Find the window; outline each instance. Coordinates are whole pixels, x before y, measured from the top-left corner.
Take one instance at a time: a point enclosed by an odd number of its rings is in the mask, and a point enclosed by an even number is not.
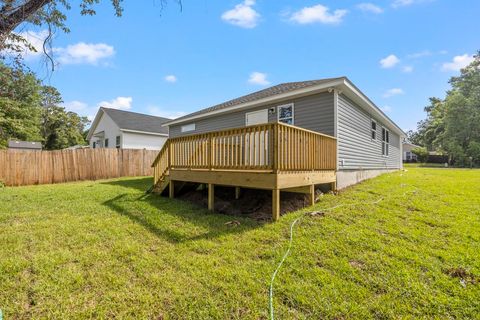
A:
[[[195,123],[191,123],[193,124],[189,124],[181,126],[181,130],[182,134],[184,132],[194,131],[196,128],[196,127]]]
[[[94,150],[96,147],[96,142],[93,142],[93,146],[92,146]]]
[[[294,106],[292,102],[291,104],[281,105],[277,107],[278,111],[278,121],[284,123],[293,125],[294,123]]]
[[[105,139],[104,146],[106,148],[110,147],[109,146],[109,139]]]
[[[389,154],[389,131],[386,129],[382,127],[382,155],[384,156],[388,156]]]
[[[371,122],[371,138],[372,140],[376,140],[376,136],[377,124],[373,119]]]
[[[120,148],[121,144],[121,138],[120,136],[116,136],[116,148]]]

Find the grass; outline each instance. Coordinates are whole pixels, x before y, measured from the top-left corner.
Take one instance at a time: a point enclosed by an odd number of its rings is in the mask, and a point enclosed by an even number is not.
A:
[[[151,180],[143,178],[0,189],[0,305],[5,319],[24,318],[66,318],[247,319],[268,318],[268,289],[270,277],[287,246],[289,225],[293,220],[311,210],[319,210],[339,204],[354,204],[329,211],[322,217],[305,216],[296,227],[292,252],[276,278],[274,304],[277,317],[282,319],[415,318],[477,318],[480,306],[480,170],[471,170],[410,168],[405,172],[388,174],[353,187],[336,196],[326,195],[313,207],[283,216],[278,223],[263,224],[244,218],[213,214],[182,201],[143,195]],[[224,224],[233,219],[242,224]],[[377,204],[370,204],[379,199],[384,199]]]

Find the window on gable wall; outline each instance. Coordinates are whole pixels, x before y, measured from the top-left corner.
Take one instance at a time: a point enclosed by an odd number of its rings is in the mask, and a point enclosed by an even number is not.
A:
[[[104,147],[107,148],[109,147],[109,139],[105,139],[104,143]]]
[[[389,154],[389,131],[386,129],[382,127],[382,155],[384,156],[388,156]]]
[[[371,122],[371,138],[372,140],[376,140],[377,123],[373,120]]]
[[[116,136],[116,148],[120,148],[121,141],[121,137],[120,136]]]
[[[294,107],[293,103],[289,103],[291,104],[281,105],[277,107],[278,111],[278,121],[281,122],[292,125],[294,124]]]

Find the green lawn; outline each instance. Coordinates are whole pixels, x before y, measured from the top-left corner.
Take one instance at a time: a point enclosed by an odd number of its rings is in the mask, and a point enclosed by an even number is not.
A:
[[[184,202],[144,194],[151,179],[129,179],[0,189],[0,305],[5,319],[24,318],[90,318],[221,319],[234,318],[251,319],[268,318],[268,288],[271,275],[287,247],[290,223],[307,212],[342,204],[355,204],[324,212],[325,216],[304,216],[296,226],[292,251],[276,278],[274,302],[276,315],[281,319],[418,318],[478,318],[480,310],[480,170],[471,170],[410,168],[405,172],[397,172],[357,185],[336,196],[326,195],[315,207],[284,215],[278,223],[263,224],[250,219],[214,214]],[[237,219],[241,225],[225,223]],[[377,205],[371,203],[383,198]]]

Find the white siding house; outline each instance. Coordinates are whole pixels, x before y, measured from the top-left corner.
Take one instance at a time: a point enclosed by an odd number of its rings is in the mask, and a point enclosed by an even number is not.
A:
[[[161,125],[170,119],[148,115],[114,109],[104,108],[100,108],[92,124],[87,137],[91,148],[111,148],[134,149],[160,150],[168,138],[168,129]]]

